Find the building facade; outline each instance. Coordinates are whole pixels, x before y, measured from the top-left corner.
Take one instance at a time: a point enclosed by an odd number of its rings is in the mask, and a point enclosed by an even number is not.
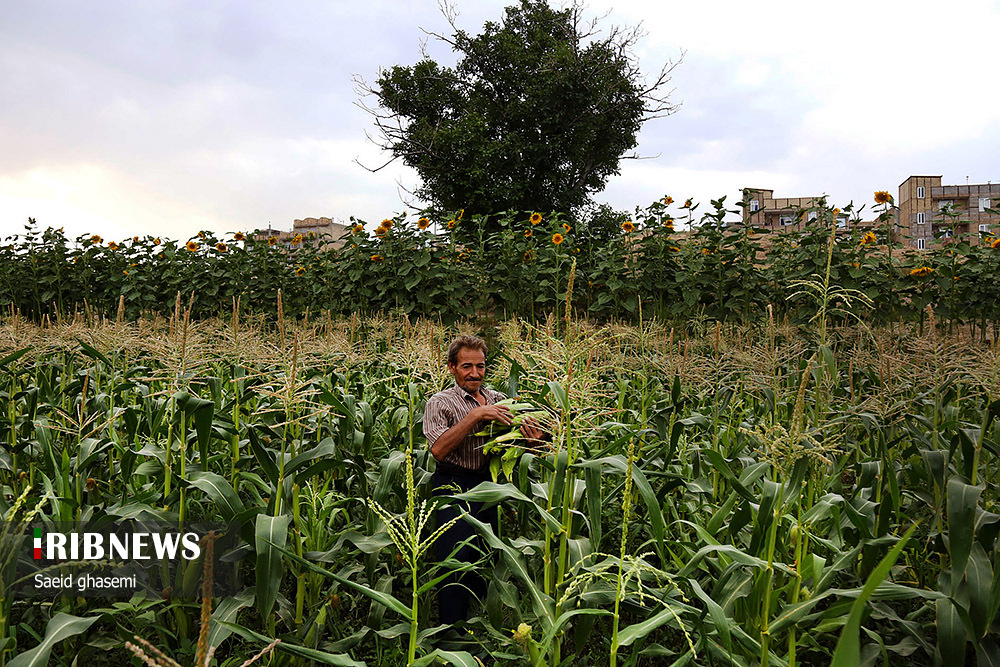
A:
[[[818,211],[809,209],[821,207],[823,196],[775,198],[773,189],[743,188],[744,197],[748,204],[743,211],[743,224],[748,224],[756,228],[767,229],[778,232],[803,229],[818,216]],[[837,216],[837,227],[846,230],[849,225],[849,217],[842,213]]]
[[[339,239],[347,231],[347,225],[335,222],[329,217],[297,219],[293,221],[293,228],[290,232],[270,229],[259,231],[258,238],[265,239],[275,237],[279,244],[289,247],[303,243],[309,243],[315,246],[322,245],[323,248],[341,245]]]
[[[1000,216],[987,210],[1000,207],[1000,184],[941,185],[942,176],[910,176],[900,185],[896,204],[898,208],[898,223],[904,234],[904,242],[907,246],[919,249],[926,249],[946,238],[962,238],[977,246],[986,236],[997,237],[1000,233]]]

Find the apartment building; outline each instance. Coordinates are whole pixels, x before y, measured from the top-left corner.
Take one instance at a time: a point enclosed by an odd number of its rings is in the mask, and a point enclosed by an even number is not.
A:
[[[743,210],[743,224],[749,224],[755,227],[779,231],[802,230],[819,215],[816,210],[810,211],[808,209],[821,206],[822,196],[775,198],[773,189],[743,188],[744,197],[750,202]],[[839,229],[847,230],[849,225],[849,215],[841,213],[837,217],[837,225]]]
[[[287,247],[297,246],[296,239],[301,238],[301,242],[308,243],[315,246],[321,243],[324,248],[340,245],[339,239],[347,229],[346,225],[338,223],[327,217],[315,218],[296,219],[293,223],[293,228],[290,232],[270,229],[260,231],[258,238],[265,239],[275,237],[278,243]]]
[[[1000,215],[990,213],[987,209],[1000,207],[1000,184],[941,185],[942,176],[910,176],[900,185],[896,204],[898,208],[898,223],[904,234],[904,242],[910,247],[921,249],[932,247],[936,239],[954,237],[964,238],[976,246],[985,235],[1000,236]],[[955,216],[948,215],[946,211],[951,211]]]

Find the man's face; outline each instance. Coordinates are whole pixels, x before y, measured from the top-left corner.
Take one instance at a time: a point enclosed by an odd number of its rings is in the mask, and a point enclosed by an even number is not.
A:
[[[485,356],[482,350],[464,347],[458,350],[456,363],[448,366],[458,385],[465,390],[473,394],[477,393],[481,388],[485,373]]]

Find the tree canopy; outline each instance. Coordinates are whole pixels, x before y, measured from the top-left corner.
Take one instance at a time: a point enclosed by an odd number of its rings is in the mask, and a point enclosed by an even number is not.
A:
[[[637,146],[636,136],[643,122],[674,112],[665,90],[675,63],[668,62],[648,85],[641,73],[632,49],[642,34],[638,27],[598,30],[599,18],[585,23],[578,5],[557,11],[541,0],[522,0],[520,5],[506,8],[501,22],[487,22],[475,37],[456,27],[454,11],[445,8],[452,35],[428,34],[450,45],[460,55],[454,68],[440,65],[426,54],[416,65],[380,70],[375,87],[359,81],[361,92],[375,96],[378,107],[364,106],[374,116],[381,147],[417,171],[423,183],[413,193],[435,208],[485,214],[506,210],[575,211],[589,202],[592,194],[603,189],[609,177],[620,172],[619,161]]]

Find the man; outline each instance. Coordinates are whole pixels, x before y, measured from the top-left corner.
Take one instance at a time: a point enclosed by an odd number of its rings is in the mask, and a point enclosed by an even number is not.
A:
[[[455,380],[455,386],[435,394],[426,403],[423,420],[423,431],[437,466],[433,479],[434,495],[447,495],[455,492],[454,487],[466,492],[484,481],[489,481],[488,461],[481,448],[489,438],[472,435],[484,428],[487,422],[494,421],[507,425],[513,423],[509,408],[494,404],[507,397],[503,393],[482,387],[486,369],[486,343],[478,337],[463,334],[454,340],[448,349],[448,368]],[[485,582],[478,574],[470,573],[459,577],[450,576],[441,582],[438,589],[440,623],[452,624],[467,619],[470,590],[482,599],[486,592]],[[438,538],[434,546],[438,561],[444,561],[458,544],[474,535],[475,531],[467,521],[460,520]],[[466,507],[469,514],[497,529],[497,515],[495,511],[483,512],[483,503],[472,502]],[[477,550],[471,543],[461,547],[456,556],[457,560],[468,563],[478,560]],[[441,508],[437,514],[438,525],[444,525],[459,514],[454,506]],[[521,433],[530,441],[539,441],[543,436],[543,432],[534,425],[521,425]]]

